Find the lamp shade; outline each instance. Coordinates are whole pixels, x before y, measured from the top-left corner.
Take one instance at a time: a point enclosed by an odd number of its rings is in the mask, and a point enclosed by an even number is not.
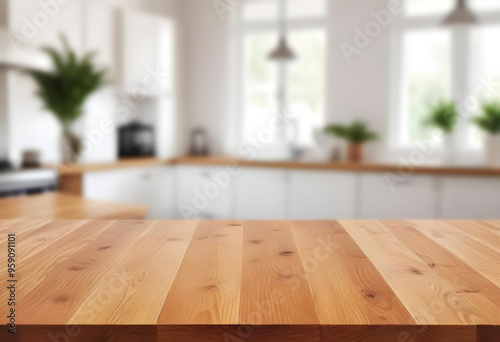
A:
[[[478,22],[476,15],[470,10],[467,4],[466,0],[457,0],[457,4],[454,10],[447,16],[443,22],[444,25],[461,25],[474,24]]]
[[[283,36],[282,36],[279,41],[278,45],[274,50],[273,49],[269,55],[269,59],[279,61],[290,61],[295,59],[296,57],[295,53],[289,47],[285,37]]]

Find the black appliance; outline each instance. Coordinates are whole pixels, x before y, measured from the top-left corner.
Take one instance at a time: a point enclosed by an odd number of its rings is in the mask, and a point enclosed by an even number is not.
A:
[[[140,157],[151,157],[155,156],[155,138],[153,126],[143,124],[136,121],[134,121],[129,124],[120,127],[118,132],[119,138],[119,158]]]

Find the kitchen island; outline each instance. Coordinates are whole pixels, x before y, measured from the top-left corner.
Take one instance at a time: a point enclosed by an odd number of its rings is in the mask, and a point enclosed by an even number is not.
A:
[[[91,221],[0,221],[0,237],[3,247],[2,257],[6,263],[8,233],[15,234],[15,247],[18,251],[15,278],[9,278],[5,267],[2,275],[1,306],[2,328],[0,341],[15,341],[308,341],[500,341],[500,221],[159,221],[132,220],[126,221]],[[8,280],[16,279],[19,289],[15,294],[16,337],[8,333],[9,299]]]
[[[149,208],[145,206],[92,200],[83,198],[79,196],[54,192],[32,195],[27,195],[5,198],[0,198],[0,220],[11,219],[142,219],[148,214]]]

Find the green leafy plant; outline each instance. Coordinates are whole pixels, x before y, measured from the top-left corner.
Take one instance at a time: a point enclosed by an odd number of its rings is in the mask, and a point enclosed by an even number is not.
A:
[[[479,128],[485,131],[490,134],[500,134],[500,102],[496,101],[489,102],[483,103],[482,108],[482,115],[474,118],[473,120]]]
[[[59,51],[50,47],[45,47],[41,49],[50,56],[54,67],[52,71],[28,70],[28,74],[33,78],[37,85],[37,90],[36,94],[42,101],[45,108],[54,114],[61,123],[63,127],[63,133],[70,152],[74,154],[69,157],[67,161],[75,161],[76,157],[79,153],[81,148],[80,143],[80,138],[71,131],[70,124],[72,123],[82,115],[84,103],[90,95],[103,85],[105,81],[106,70],[98,69],[93,63],[93,59],[96,53],[89,53],[80,58],[76,55],[75,51],[71,49],[66,39],[62,35],[63,50]]]
[[[451,134],[455,129],[458,122],[459,116],[459,112],[456,105],[454,101],[441,101],[433,108],[429,116],[424,123],[429,126],[437,127],[447,134]]]
[[[334,124],[327,126],[325,129],[326,132],[338,137],[342,138],[354,144],[361,144],[373,140],[378,139],[378,134],[374,132],[369,130],[366,123],[360,121],[356,121],[350,125],[346,125]]]
[[[66,39],[62,37],[64,49],[60,52],[50,47],[45,47],[41,49],[49,55],[54,65],[54,70],[48,71],[30,70],[29,73],[38,85],[37,95],[43,101],[45,108],[53,113],[63,125],[71,123],[79,117],[82,113],[84,103],[87,98],[100,87],[104,84],[105,70],[99,70],[94,66],[93,61],[95,53],[89,53],[81,58],[77,57],[75,52],[70,48]]]

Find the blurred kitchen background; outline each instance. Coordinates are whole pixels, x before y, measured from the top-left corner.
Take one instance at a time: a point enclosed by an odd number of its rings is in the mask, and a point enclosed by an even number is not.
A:
[[[500,217],[500,0],[53,0],[0,0],[0,218],[126,218],[259,219],[330,219],[371,218],[392,219],[472,218],[489,219]]]

